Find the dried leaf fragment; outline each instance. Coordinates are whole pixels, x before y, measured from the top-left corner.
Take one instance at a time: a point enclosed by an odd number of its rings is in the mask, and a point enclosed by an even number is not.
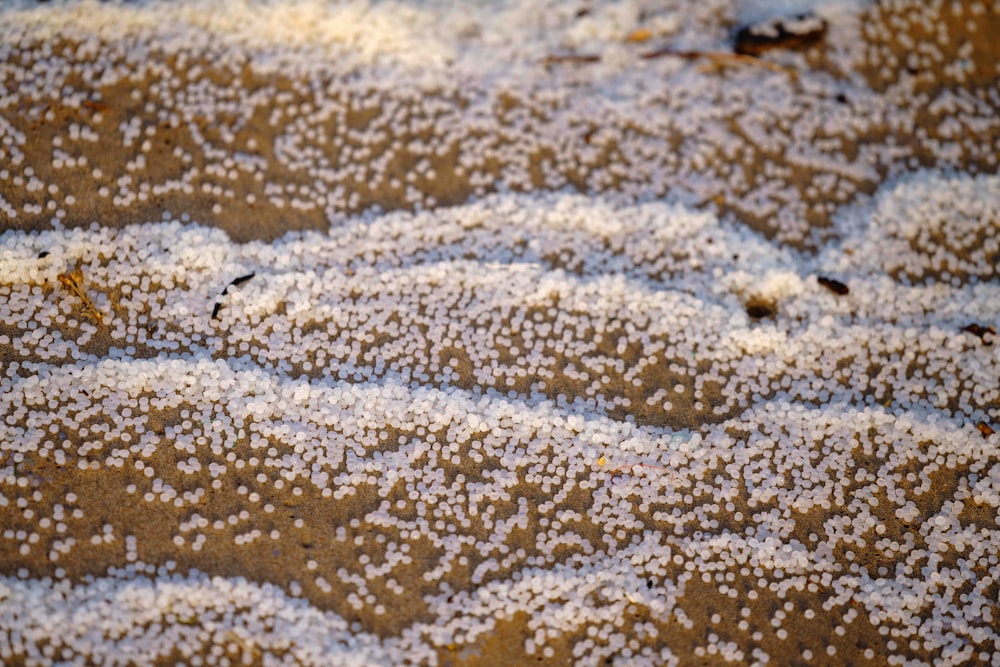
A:
[[[98,323],[102,323],[102,315],[95,307],[85,292],[83,285],[83,275],[81,269],[78,267],[69,272],[58,275],[59,282],[68,290],[74,294],[83,302],[85,309]]]

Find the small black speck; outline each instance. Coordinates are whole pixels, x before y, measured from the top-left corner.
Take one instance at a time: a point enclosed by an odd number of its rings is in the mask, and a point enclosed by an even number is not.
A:
[[[211,319],[218,319],[218,315],[221,309],[222,304],[217,301],[214,305]]]
[[[41,251],[36,258],[41,259],[46,257],[50,255],[49,251]]]
[[[229,288],[234,286],[238,286],[246,282],[255,277],[255,273],[251,273],[246,275],[238,277],[233,280],[224,288],[220,294],[220,296],[225,296],[228,292]]]
[[[253,272],[243,276],[238,277],[231,281],[230,286],[237,286],[242,284],[248,281],[257,275]]]
[[[816,278],[820,285],[841,296],[849,293],[849,287],[845,284],[837,280],[821,276]]]
[[[757,302],[752,302],[747,304],[746,311],[749,316],[754,319],[759,319],[767,317],[772,317],[775,315],[775,311],[773,307],[763,303]]]

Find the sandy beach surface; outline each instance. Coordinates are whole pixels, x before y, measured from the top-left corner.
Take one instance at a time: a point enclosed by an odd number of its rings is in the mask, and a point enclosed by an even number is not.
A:
[[[1000,68],[1000,7],[996,2],[671,0],[663,2],[207,2],[11,2],[0,6],[0,664],[371,665],[1000,665],[1000,280]],[[747,50],[747,25],[767,49]]]

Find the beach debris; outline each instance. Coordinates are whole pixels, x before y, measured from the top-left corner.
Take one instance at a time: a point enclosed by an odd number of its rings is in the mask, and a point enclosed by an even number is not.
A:
[[[81,102],[81,106],[91,110],[99,113],[107,111],[109,108],[109,106],[99,101],[88,99],[86,99]]]
[[[827,29],[826,20],[813,14],[808,13],[787,17],[777,17],[742,27],[734,35],[734,51],[740,55],[757,57],[767,51],[774,49],[803,50],[820,42],[824,39]]]
[[[993,341],[992,338],[998,334],[992,325],[984,326],[977,323],[972,323],[962,328],[963,332],[971,333],[979,338],[985,346],[992,345]]]
[[[255,277],[255,272],[250,273],[233,279],[222,291],[219,296],[219,299],[227,294],[230,287],[239,286]],[[218,319],[219,312],[221,311],[222,304],[221,300],[217,300],[214,304],[211,319],[214,320]]]
[[[981,434],[985,437],[989,437],[995,433],[995,431],[990,424],[985,421],[980,420],[976,425]]]
[[[83,285],[84,282],[82,270],[78,267],[69,272],[58,275],[59,282],[68,290],[74,294],[83,302],[86,311],[99,325],[102,321],[102,316],[87,295]]]
[[[647,41],[653,37],[652,31],[647,28],[638,28],[629,33],[624,40],[629,43],[642,43]]]
[[[776,308],[774,304],[757,297],[753,297],[746,302],[746,313],[753,319],[760,319],[768,317],[774,317],[776,313]]]
[[[544,60],[545,64],[586,64],[600,62],[601,56],[597,54],[552,54],[547,56]]]
[[[848,286],[844,283],[834,279],[822,276],[818,276],[817,281],[820,285],[840,296],[847,295],[850,291]]]
[[[229,287],[238,286],[246,282],[256,276],[255,272],[250,272],[252,273],[238,277],[231,281],[223,291],[221,295],[225,295],[228,291]]]

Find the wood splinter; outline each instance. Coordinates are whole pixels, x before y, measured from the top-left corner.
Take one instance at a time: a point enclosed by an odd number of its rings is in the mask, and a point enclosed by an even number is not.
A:
[[[98,311],[85,292],[83,285],[83,275],[81,269],[78,267],[69,272],[58,275],[59,282],[67,289],[73,293],[83,302],[85,309],[99,324],[102,323],[102,314]]]

